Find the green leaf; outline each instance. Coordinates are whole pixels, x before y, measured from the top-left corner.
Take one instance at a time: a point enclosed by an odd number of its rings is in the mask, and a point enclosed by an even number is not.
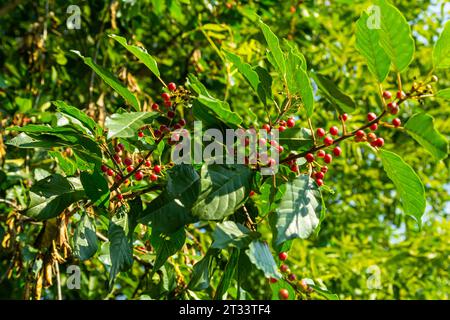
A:
[[[293,180],[286,183],[286,190],[280,202],[276,212],[277,217],[276,222],[277,237],[276,244],[279,245],[288,240],[298,238],[305,239],[309,237],[319,225],[322,205],[320,192],[316,183],[308,175],[302,174],[297,177]]]
[[[159,115],[154,112],[131,112],[129,113],[114,114],[106,118],[105,126],[108,130],[108,139],[115,138],[126,138],[135,137],[137,134],[137,132],[140,128],[149,123]]]
[[[445,89],[441,90],[436,93],[436,97],[442,98],[445,99],[449,99],[450,101],[450,88]]]
[[[60,139],[54,136],[42,135],[38,137],[31,137],[25,133],[21,133],[5,143],[19,148],[38,148],[51,149],[60,146],[64,146],[66,143]]]
[[[137,111],[140,111],[139,101],[137,100],[136,96],[123,85],[112,73],[94,62],[90,57],[85,57],[81,55],[79,51],[70,50],[79,56],[84,62],[87,65],[122,97]]]
[[[58,109],[58,111],[77,120],[87,129],[93,134],[96,135],[101,135],[102,133],[102,129],[98,126],[94,120],[84,113],[77,108],[67,105],[65,102],[61,101],[53,101],[53,103]]]
[[[241,249],[245,248],[249,244],[252,239],[252,232],[247,228],[241,224],[233,221],[226,221],[217,224],[213,234],[214,243],[211,246],[212,248],[223,249],[229,246],[237,247]]]
[[[227,291],[230,285],[235,273],[237,269],[239,258],[240,253],[239,249],[233,248],[229,259],[221,278],[214,297],[215,300],[222,300],[224,295]]]
[[[151,242],[154,247],[156,251],[156,257],[152,271],[152,274],[159,270],[163,266],[167,259],[179,251],[184,245],[186,237],[184,228],[180,228],[179,230],[175,232],[168,235],[157,232],[152,232],[152,240]]]
[[[449,151],[449,147],[447,139],[436,130],[434,126],[434,121],[433,117],[425,113],[417,113],[410,117],[407,122],[405,126],[406,131],[421,145],[432,155],[434,156],[436,160],[441,160],[446,158]]]
[[[116,211],[110,222],[108,230],[108,238],[110,242],[110,248],[109,246],[110,253],[111,265],[109,281],[109,287],[111,288],[114,281],[119,272],[128,270],[132,266],[133,260],[133,256],[130,231],[129,228],[129,220],[126,206],[122,204]]]
[[[221,165],[215,164],[209,165],[205,164],[202,168],[201,175],[201,188],[200,195],[192,210],[193,215],[202,220],[220,220],[229,215],[234,213],[243,203],[250,191],[250,187],[252,172],[249,168],[243,165]]]
[[[442,32],[441,33],[433,49],[433,64],[435,69],[444,68],[450,68],[450,21],[447,21]]]
[[[396,188],[402,204],[404,212],[411,217],[418,223],[419,227],[421,226],[421,219],[426,207],[426,200],[424,187],[419,177],[410,166],[406,163],[395,153],[381,149],[380,154],[383,166],[388,176],[393,182]]]
[[[98,241],[96,233],[96,229],[95,220],[89,217],[89,216],[85,211],[83,215],[77,226],[74,237],[74,255],[83,261],[91,258],[97,252],[98,246]]]
[[[377,79],[380,83],[384,81],[389,71],[391,62],[388,56],[380,45],[379,42],[379,33],[376,29],[368,27],[368,14],[364,11],[356,24],[356,48],[365,58],[370,71]]]
[[[380,16],[379,43],[391,61],[398,72],[404,71],[413,59],[415,48],[414,40],[411,34],[411,30],[409,25],[405,18],[399,10],[385,0],[378,0],[374,3],[380,7]]]
[[[56,217],[60,214],[73,203],[82,199],[85,195],[79,179],[74,177],[66,178],[58,174],[53,174],[35,183],[30,190],[30,204],[24,215],[40,220],[45,220]]]
[[[257,240],[250,242],[249,248],[245,251],[247,255],[250,260],[259,270],[263,271],[266,278],[273,278],[280,279],[282,276],[278,270],[277,266],[268,245],[264,242]]]
[[[327,100],[333,105],[337,108],[340,114],[347,113],[351,113],[355,111],[356,105],[352,98],[341,91],[335,85],[330,79],[325,76],[318,73],[312,73],[313,78],[319,89]]]
[[[85,171],[81,172],[80,177],[81,182],[84,188],[86,194],[95,206],[103,206],[108,207],[109,201],[110,193],[107,180],[105,179],[104,175],[100,174],[97,170],[94,170],[92,174]]]
[[[280,46],[279,39],[263,21],[259,18],[258,24],[262,31],[268,47],[270,51],[270,55],[272,59],[269,60],[277,70],[278,70],[282,77],[284,77],[286,70],[285,58]]]
[[[168,178],[168,183],[166,188],[158,197],[148,204],[138,221],[144,224],[151,223],[152,227],[160,232],[171,233],[185,225],[197,221],[191,214],[191,209],[198,196],[200,189],[200,177],[191,165],[175,165],[171,170],[167,172]]]
[[[209,249],[205,256],[199,261],[194,265],[193,270],[190,281],[188,285],[188,289],[195,291],[201,291],[207,289],[210,285],[210,280],[212,276],[212,269],[213,271],[212,265],[216,256],[220,251],[216,249]]]
[[[159,79],[160,77],[160,73],[157,64],[156,60],[149,54],[145,48],[140,47],[136,45],[128,45],[126,39],[122,37],[115,35],[109,35],[109,37],[110,37],[119,43],[135,56],[143,63],[147,66],[147,68],[153,72]]]
[[[290,150],[294,150],[298,152],[308,150],[313,146],[313,142],[311,133],[310,129],[304,128],[295,127],[285,131],[279,132],[279,144],[284,146],[288,146]]]
[[[66,176],[70,176],[74,175],[77,171],[77,167],[76,162],[69,158],[70,157],[63,156],[61,152],[57,151],[48,151],[49,156],[53,157],[53,158],[57,159],[58,165],[65,174]]]
[[[334,293],[329,292],[329,291],[323,289],[318,286],[311,284],[307,285],[312,288],[316,292],[328,300],[340,300],[338,295]]]

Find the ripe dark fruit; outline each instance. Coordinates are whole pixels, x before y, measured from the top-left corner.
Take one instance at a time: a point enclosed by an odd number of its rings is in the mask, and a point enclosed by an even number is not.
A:
[[[316,131],[316,133],[318,137],[323,137],[325,134],[325,130],[322,128],[318,128]]]
[[[315,173],[315,178],[318,179],[323,179],[324,177],[324,173],[320,171]]]
[[[298,173],[298,166],[295,164],[294,164],[290,166],[290,170],[293,172]]]
[[[113,176],[114,175],[114,171],[112,169],[108,169],[107,171],[107,175],[109,176]]]
[[[176,89],[176,84],[172,82],[168,84],[168,89],[171,91],[175,91]]]
[[[141,131],[138,132],[138,137],[141,138],[145,137],[144,136],[144,133]]]
[[[186,120],[184,119],[180,119],[178,123],[179,125],[183,127],[184,126],[186,125]]]
[[[120,201],[124,200],[123,199],[123,195],[121,194],[117,194],[117,199]]]
[[[384,91],[383,93],[383,97],[386,99],[391,99],[392,97],[392,96],[391,92],[387,91]]]
[[[157,181],[158,177],[157,175],[153,173],[153,174],[150,175],[150,180],[153,182]]]
[[[295,126],[295,122],[294,118],[289,118],[287,121],[287,125],[290,129],[291,128]]]
[[[272,131],[271,130],[270,125],[268,124],[263,124],[262,127],[262,129],[266,130],[268,132]]]
[[[108,169],[108,167],[107,166],[103,164],[102,166],[101,164],[101,170],[102,172],[106,172]]]
[[[285,252],[280,252],[278,256],[281,261],[285,261],[288,257],[288,254]]]
[[[406,94],[402,91],[397,91],[396,95],[397,99],[401,99],[405,98]]]
[[[333,140],[331,137],[325,137],[324,142],[325,145],[328,146],[332,145],[334,141]]]
[[[154,130],[154,134],[156,138],[157,136],[157,138],[161,136],[162,134],[163,133],[159,130],[158,129]]]
[[[280,271],[284,273],[288,271],[289,267],[285,264],[282,264],[280,267]]]
[[[129,166],[128,165],[126,169],[128,173],[132,172],[134,169],[134,167],[130,165]]]
[[[122,152],[125,148],[123,144],[121,143],[120,143],[117,145]]]
[[[159,165],[155,165],[153,169],[153,170],[156,174],[160,174],[161,172],[161,167]]]
[[[146,167],[150,167],[151,165],[151,161],[150,160],[146,160],[145,165]]]
[[[118,153],[122,151],[118,145],[116,145],[114,149],[116,150],[114,151]]]
[[[174,112],[170,110],[167,114],[168,118],[173,119],[175,117],[175,113]]]
[[[120,164],[122,161],[119,155],[118,154],[114,154],[113,157],[116,162]]]
[[[289,297],[289,293],[287,289],[280,289],[279,292],[279,298],[283,300],[287,300]]]
[[[126,158],[124,159],[124,163],[127,167],[128,166],[132,165],[133,162],[131,158]]]
[[[316,182],[319,187],[323,185],[324,183],[322,179],[316,179]]]
[[[378,125],[379,124],[375,123],[371,125],[370,128],[373,132],[374,131],[378,129]]]
[[[338,135],[338,128],[336,126],[332,126],[329,130],[330,134],[334,136]]]
[[[167,93],[165,92],[161,94],[162,99],[165,101],[171,100],[170,99],[170,95]]]
[[[331,154],[326,154],[324,157],[324,162],[328,164],[332,162],[332,158]]]
[[[325,152],[324,150],[319,150],[317,153],[317,157],[322,158],[324,157],[326,153]]]
[[[314,155],[312,153],[308,153],[307,155],[306,153],[305,159],[310,163],[314,161]]]
[[[398,118],[396,118],[392,120],[392,124],[396,127],[399,127],[401,124],[401,120]]]
[[[288,279],[291,281],[295,281],[296,279],[296,275],[294,274],[289,274]]]
[[[333,150],[333,154],[336,156],[340,156],[342,152],[341,148],[338,146],[336,146]]]
[[[159,105],[157,103],[153,103],[152,106],[152,110],[156,111],[159,110]]]
[[[143,179],[144,175],[142,171],[137,171],[134,176],[136,180],[140,181],[141,180]]]
[[[115,176],[115,181],[119,182],[120,181],[123,179],[122,175],[118,174]]]
[[[376,119],[377,118],[376,114],[371,112],[372,113],[368,113],[367,118],[368,121],[372,121]]]

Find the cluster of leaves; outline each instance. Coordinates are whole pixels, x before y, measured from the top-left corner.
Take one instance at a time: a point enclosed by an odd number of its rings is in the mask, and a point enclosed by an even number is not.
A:
[[[281,41],[262,19],[251,11],[240,8],[242,15],[261,30],[261,49],[256,63],[247,63],[239,51],[224,42],[219,50],[212,39],[222,40],[227,28],[219,24],[200,25],[200,29],[226,67],[227,77],[239,73],[248,85],[238,92],[256,107],[244,108],[227,100],[230,83],[227,79],[225,99],[219,98],[192,74],[186,75],[190,99],[177,105],[176,110],[190,121],[199,119],[209,128],[240,128],[267,122],[276,127],[285,115],[296,115],[300,124],[282,134],[280,141],[290,153],[281,163],[294,162],[302,168],[299,174],[282,165],[277,176],[267,178],[245,165],[173,165],[170,161],[170,144],[153,135],[140,139],[136,133],[144,126],[156,128],[165,121],[159,112],[149,112],[149,103],[138,98],[138,94],[98,63],[77,53],[85,64],[117,93],[113,100],[127,105],[107,117],[103,125],[78,109],[60,101],[53,102],[57,113],[48,113],[49,123],[9,127],[10,132],[22,132],[7,142],[9,146],[27,149],[42,149],[57,162],[50,171],[35,169],[35,181],[27,194],[22,190],[13,197],[19,204],[9,212],[5,223],[3,245],[8,248],[24,245],[14,239],[26,224],[41,224],[37,252],[27,245],[29,265],[37,281],[26,281],[26,286],[39,299],[42,286],[49,287],[52,283],[52,269],[54,265],[85,262],[84,286],[102,279],[96,265],[108,271],[109,286],[104,287],[104,294],[161,298],[277,298],[281,289],[288,290],[290,298],[337,297],[326,290],[326,285],[340,293],[341,287],[323,280],[319,286],[308,280],[308,289],[277,270],[281,261],[272,254],[290,250],[294,239],[306,239],[312,236],[320,242],[323,233],[327,234],[326,193],[340,193],[339,202],[350,193],[345,182],[319,187],[311,176],[312,167],[303,160],[307,153],[325,148],[314,137],[311,121],[324,122],[318,103],[332,106],[330,115],[352,114],[352,120],[363,127],[368,125],[357,116],[363,114],[356,102],[339,88],[337,81],[326,75],[326,68],[310,67],[294,41]],[[375,1],[381,10],[381,29],[368,29],[368,15],[364,11],[356,24],[356,46],[380,87],[392,68],[397,78],[397,89],[402,92],[400,73],[406,72],[413,59],[415,46],[410,27],[400,11],[386,1]],[[381,165],[397,190],[393,201],[400,200],[403,211],[421,225],[426,206],[425,186],[417,174],[397,153],[357,144],[364,156],[373,150],[381,159]],[[122,186],[102,175],[101,164],[115,165],[111,153],[120,142],[130,154],[143,152],[166,168],[159,182],[144,181]],[[412,113],[402,130],[419,143],[437,162],[448,157],[448,140],[438,132],[431,115],[420,111]],[[156,59],[139,45],[130,45],[122,36],[109,36],[122,46],[153,73],[154,79],[165,85]],[[433,48],[433,70],[448,68],[449,26],[448,22]],[[448,99],[448,89],[429,93],[426,80],[416,82],[399,102],[412,103],[433,96]],[[377,124],[386,114],[386,103],[373,86],[373,92],[381,111]],[[373,183],[368,201],[374,201],[373,189],[388,192],[384,185]],[[357,130],[344,131],[341,141],[352,138]],[[308,274],[309,267],[299,259],[302,274]],[[119,286],[115,281],[120,272],[127,272]],[[115,197],[119,188],[126,200],[117,201]],[[326,276],[310,272],[316,280]],[[93,265],[86,263],[93,260],[101,261]],[[303,244],[303,252],[311,251]],[[127,278],[134,286],[127,286]],[[381,169],[375,164],[370,169]],[[252,189],[257,193],[250,197]]]

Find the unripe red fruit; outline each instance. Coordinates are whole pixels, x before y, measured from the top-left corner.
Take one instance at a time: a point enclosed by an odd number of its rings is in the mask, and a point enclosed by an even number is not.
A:
[[[168,118],[173,119],[175,117],[175,113],[174,112],[170,110],[167,114]]]
[[[293,172],[298,173],[298,166],[295,164],[294,164],[290,166],[290,170]]]
[[[384,140],[383,138],[379,138],[375,140],[376,146],[378,147],[382,147],[384,144]]]
[[[361,139],[365,136],[365,132],[362,130],[358,130],[355,134],[357,138]]]
[[[288,279],[291,281],[295,281],[296,279],[296,275],[294,274],[289,274]]]
[[[396,118],[392,120],[392,124],[396,127],[399,127],[401,124],[401,120],[398,118]]]
[[[317,152],[317,156],[321,158],[323,158],[325,155],[326,154],[324,150],[320,150]]]
[[[276,278],[272,278],[272,276],[269,280],[269,282],[273,284],[277,282],[278,280]]]
[[[157,103],[153,103],[152,106],[152,110],[156,111],[159,110],[159,105]]]
[[[367,134],[367,139],[370,143],[371,142],[375,141],[377,137],[375,133],[374,133],[371,132]]]
[[[276,160],[272,158],[269,158],[268,161],[268,166],[272,167],[272,166],[276,165]]]
[[[338,135],[338,128],[336,126],[332,126],[329,130],[330,134],[334,136]]]
[[[122,151],[118,145],[116,145],[114,149],[116,150],[114,151],[118,153]]]
[[[398,107],[394,107],[389,109],[390,114],[394,115],[398,114],[399,110],[399,109]]]
[[[178,130],[182,128],[182,126],[181,125],[177,123],[177,125],[176,123],[173,127],[173,130]]]
[[[161,172],[161,167],[159,165],[155,165],[153,169],[153,170],[156,174],[160,174]]]
[[[168,84],[168,89],[171,91],[175,91],[176,89],[176,84],[172,82]]]
[[[151,161],[150,160],[146,160],[145,165],[146,167],[150,167],[151,165]]]
[[[289,118],[287,121],[287,125],[290,129],[291,128],[295,126],[295,122],[294,118]]]
[[[325,130],[322,128],[318,128],[316,131],[316,133],[318,136],[319,137],[323,137],[325,134]]]
[[[145,137],[144,136],[144,133],[141,131],[138,132],[138,137],[141,138]]]
[[[134,176],[136,180],[140,181],[141,180],[143,179],[144,175],[142,171],[137,171]]]
[[[387,91],[384,91],[383,93],[383,97],[386,99],[391,99],[392,97],[392,96],[391,92]]]
[[[284,126],[284,128],[287,124],[285,120],[282,120],[279,122],[280,126]]]
[[[113,157],[116,162],[120,164],[122,161],[119,155],[118,154],[114,154]]]
[[[326,154],[324,157],[324,162],[328,164],[332,162],[332,158],[331,154]]]
[[[280,145],[280,146],[277,147],[277,151],[280,153],[282,153],[284,151],[284,147]]]
[[[279,126],[278,130],[280,131],[278,132],[282,132],[286,130],[286,127],[284,126]]]
[[[159,137],[163,134],[162,133],[161,131],[157,129],[157,130],[154,131],[154,133],[155,137]]]
[[[371,112],[372,113],[368,113],[367,118],[368,121],[372,121],[376,119],[377,118],[376,114]]]
[[[259,141],[259,145],[262,147],[266,145],[267,144],[267,140],[263,138],[260,138]]]
[[[162,99],[165,101],[171,100],[170,99],[170,95],[167,93],[165,92],[161,94]]]
[[[370,128],[373,132],[374,131],[378,129],[378,125],[379,124],[375,123],[371,125]]]
[[[157,175],[153,173],[153,174],[150,175],[150,180],[153,182],[157,181],[158,177]]]
[[[108,169],[107,171],[107,175],[109,176],[113,176],[114,175],[114,171],[112,169]]]
[[[340,156],[342,152],[341,148],[338,146],[336,146],[333,150],[333,154],[336,156]]]
[[[170,131],[170,129],[165,125],[161,125],[159,129],[161,131],[165,133],[171,132]]]
[[[377,141],[375,140],[373,141],[371,141],[370,144],[372,147],[377,147]]]
[[[119,147],[122,152],[125,148],[123,144],[121,143],[120,142],[117,146]]]
[[[124,200],[123,199],[123,195],[121,194],[117,194],[117,199],[120,201]]]
[[[288,254],[285,252],[280,252],[278,256],[281,261],[285,261],[288,257]]]
[[[255,195],[255,191],[251,190],[249,194],[249,197],[253,197]]]
[[[125,158],[124,160],[124,164],[127,166],[129,166],[133,163],[131,158]]]
[[[270,143],[271,146],[276,147],[278,144],[276,140],[271,140]]]
[[[309,154],[306,154],[305,159],[308,160],[306,161],[310,163],[314,161],[314,155],[311,153],[307,153]]]
[[[280,271],[284,273],[290,268],[285,264],[282,264],[280,267]]]
[[[324,177],[324,173],[320,171],[315,173],[315,178],[318,179],[323,179]]]
[[[326,173],[328,171],[328,167],[327,166],[323,166],[321,169],[321,172]]]
[[[184,119],[180,119],[178,123],[179,125],[183,127],[184,126],[186,125],[186,120]]]
[[[122,178],[122,175],[118,174],[115,176],[115,181],[117,181],[117,182],[122,180],[123,176]]]
[[[262,129],[266,130],[268,132],[272,131],[271,130],[270,126],[267,124],[263,124],[262,127]]]
[[[128,165],[126,169],[128,173],[132,172],[134,169],[134,167],[130,165],[129,166]]]
[[[396,95],[397,99],[401,99],[405,98],[406,95],[405,94],[403,91],[397,91]]]
[[[316,179],[316,182],[319,187],[323,185],[324,184],[322,179]]]
[[[280,289],[279,292],[279,298],[283,300],[287,300],[289,297],[289,293],[287,289]]]
[[[101,170],[102,172],[106,172],[108,169],[108,167],[107,166],[103,164],[102,166],[101,164]]]
[[[348,117],[348,114],[346,113],[342,114],[341,117],[342,121],[345,121],[343,122],[347,121]]]
[[[172,106],[172,102],[170,100],[166,100],[165,102],[164,100],[164,105],[168,108]]]
[[[328,146],[332,145],[334,141],[333,140],[331,137],[325,137],[324,142],[325,145]]]

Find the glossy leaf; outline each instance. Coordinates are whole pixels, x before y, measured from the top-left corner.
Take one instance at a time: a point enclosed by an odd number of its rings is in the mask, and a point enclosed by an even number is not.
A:
[[[61,101],[54,101],[53,103],[58,109],[58,111],[77,120],[87,129],[93,134],[96,135],[101,135],[102,133],[102,129],[98,126],[94,120],[84,113],[77,108],[67,105],[65,102]]]
[[[282,277],[278,269],[272,254],[270,251],[269,246],[265,243],[259,240],[255,240],[250,243],[249,248],[245,251],[247,255],[250,260],[259,270],[263,271],[266,278],[274,278],[278,279]]]
[[[214,241],[211,248],[223,249],[229,246],[233,246],[241,249],[246,247],[252,239],[252,232],[247,228],[241,224],[233,221],[226,221],[217,224],[215,229],[213,233],[213,237]]]
[[[280,73],[283,77],[286,72],[285,58],[280,46],[279,39],[265,23],[259,18],[258,24],[262,31],[268,47],[270,51],[269,55],[273,58],[269,60]]]
[[[355,111],[356,105],[352,98],[346,94],[341,91],[330,79],[325,76],[318,73],[313,73],[312,76],[319,89],[323,95],[332,105],[336,107],[340,114],[347,113],[351,113]]]
[[[109,202],[110,194],[108,183],[104,176],[95,169],[91,174],[85,171],[81,172],[80,177],[81,182],[85,191],[86,195],[92,202],[96,206],[103,206],[107,207]]]
[[[438,69],[441,68],[450,68],[450,20],[445,25],[434,47],[433,52],[433,61],[434,67]]]
[[[83,261],[91,258],[97,252],[98,248],[98,241],[96,233],[96,229],[95,220],[89,217],[89,215],[85,212],[77,226],[74,237],[74,255]]]
[[[152,233],[152,244],[156,251],[156,258],[152,269],[152,273],[154,273],[160,269],[164,264],[167,260],[170,257],[180,250],[184,245],[186,237],[184,228],[182,228],[177,231],[168,235],[159,233],[158,231]]]
[[[108,139],[115,138],[128,138],[137,136],[137,134],[140,128],[149,123],[158,115],[153,112],[132,112],[130,113],[117,113],[107,117],[105,122],[105,126],[108,130]]]

